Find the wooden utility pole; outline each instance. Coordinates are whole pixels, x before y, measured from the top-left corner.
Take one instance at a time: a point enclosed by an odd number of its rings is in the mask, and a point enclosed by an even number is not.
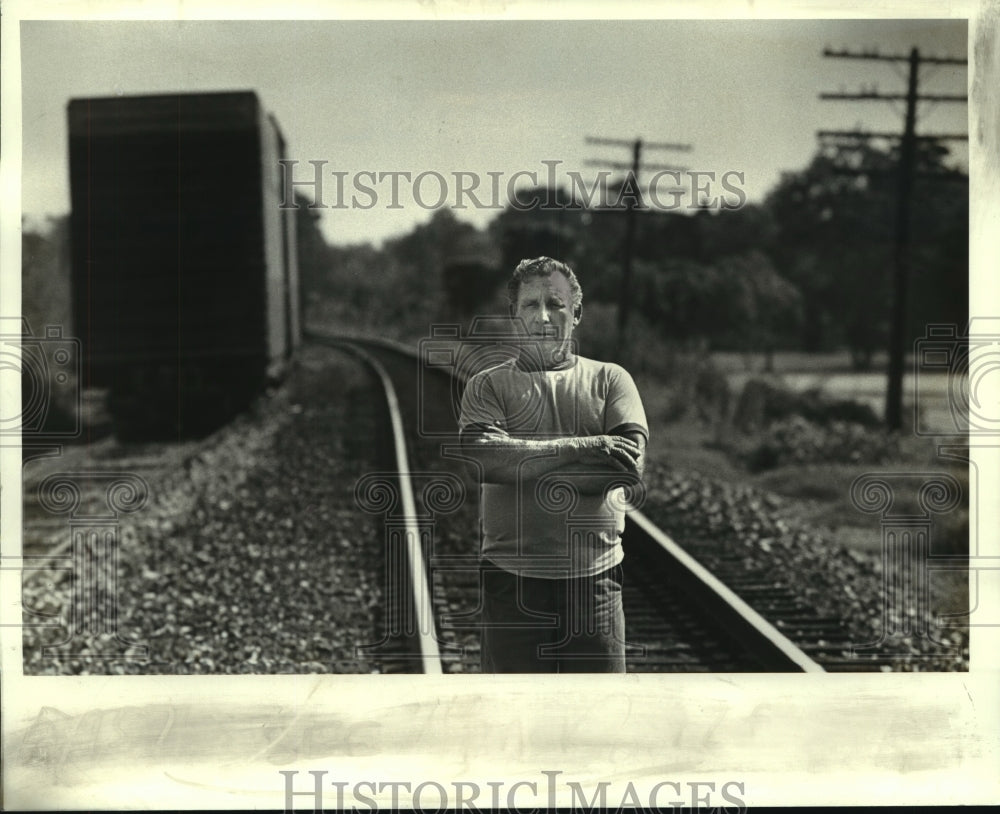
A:
[[[920,64],[949,65],[967,65],[967,59],[922,57],[915,46],[908,55],[884,55],[875,51],[853,52],[824,49],[823,56],[831,58],[860,59],[907,63],[909,67],[906,94],[884,94],[871,90],[855,93],[820,93],[821,100],[906,101],[903,134],[824,130],[818,132],[819,137],[834,137],[858,139],[887,138],[900,140],[895,217],[894,259],[888,375],[885,408],[885,421],[890,429],[897,430],[902,427],[902,390],[906,345],[906,324],[909,275],[910,210],[915,172],[916,144],[918,140],[967,140],[969,136],[961,134],[916,135],[916,108],[919,101],[968,103],[966,94],[929,94],[921,96],[918,92]]]
[[[627,188],[635,192],[626,198],[626,219],[623,246],[622,273],[618,312],[616,349],[619,358],[624,351],[626,327],[631,306],[631,286],[636,218],[635,212],[641,203],[641,190],[638,179],[641,168],[652,170],[661,170],[683,172],[685,168],[666,164],[648,163],[641,165],[642,148],[682,151],[691,151],[691,144],[655,142],[644,142],[639,137],[632,141],[621,139],[588,137],[584,140],[589,144],[623,147],[632,147],[632,161],[629,165],[621,162],[590,160],[587,164],[628,170],[622,192]]]

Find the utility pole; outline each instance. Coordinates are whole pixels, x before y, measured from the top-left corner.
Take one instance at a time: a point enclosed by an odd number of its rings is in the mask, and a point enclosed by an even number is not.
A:
[[[622,147],[630,147],[632,151],[632,161],[630,165],[622,162],[589,160],[587,164],[627,170],[622,199],[627,188],[635,192],[626,198],[626,219],[623,249],[622,272],[617,325],[617,354],[620,358],[625,348],[625,334],[631,303],[631,286],[633,259],[633,249],[636,224],[635,212],[641,203],[641,189],[639,185],[639,177],[640,169],[661,170],[683,172],[685,168],[667,164],[647,163],[642,166],[641,159],[643,148],[682,151],[689,151],[693,148],[688,144],[657,142],[643,142],[640,137],[632,141],[622,139],[585,137],[586,144]]]
[[[910,208],[915,174],[916,142],[922,140],[968,140],[965,134],[942,134],[918,136],[916,132],[916,108],[919,101],[968,103],[966,94],[932,94],[922,95],[918,93],[920,65],[967,65],[967,60],[955,58],[922,57],[915,46],[908,55],[884,55],[874,51],[853,52],[824,49],[823,57],[908,63],[907,90],[905,94],[885,94],[872,90],[855,93],[820,93],[821,100],[906,101],[903,134],[825,130],[819,131],[818,136],[848,138],[866,141],[876,137],[900,140],[895,221],[894,259],[888,375],[885,408],[885,422],[891,430],[899,430],[902,424],[902,389],[906,344],[906,323],[909,277]]]

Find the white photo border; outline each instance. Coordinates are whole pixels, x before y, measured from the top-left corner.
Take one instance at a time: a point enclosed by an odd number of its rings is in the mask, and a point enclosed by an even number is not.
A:
[[[515,800],[522,809],[549,803],[545,772],[560,772],[557,805],[571,804],[565,780],[577,781],[589,795],[607,780],[611,806],[630,783],[644,805],[656,783],[678,783],[681,798],[662,791],[659,804],[691,803],[690,794],[729,786],[730,800],[715,796],[712,805],[744,805],[1000,803],[1000,708],[997,691],[1000,638],[996,627],[972,628],[970,672],[953,674],[749,675],[585,677],[578,678],[462,676],[436,678],[391,676],[33,677],[22,675],[20,573],[6,567],[0,574],[2,593],[3,794],[5,808],[284,808],[285,771],[295,771],[295,791],[309,792],[315,770],[327,781],[438,783],[501,783],[504,795],[520,781]],[[812,18],[809,2],[656,3],[422,2],[361,3],[87,2],[48,3],[15,0],[4,3],[2,26],[2,221],[0,297],[4,316],[18,316],[20,265],[20,19],[158,19],[287,18],[393,19],[656,18]],[[971,316],[1000,314],[993,273],[1000,265],[1000,109],[999,4],[988,0],[944,5],[950,17],[970,19],[970,186],[972,198]],[[4,558],[20,553],[20,449],[0,447],[1,508]],[[941,17],[941,4],[909,1],[890,4],[831,2],[818,6],[822,17]],[[996,505],[973,494],[970,510],[981,528],[980,556],[1000,556]],[[986,446],[973,449],[983,494],[996,494],[1000,449]],[[20,395],[6,378],[2,398],[16,404]],[[323,806],[336,808],[336,786],[327,784]],[[295,807],[314,808],[309,793],[294,797]],[[387,792],[373,795],[380,807],[390,803]]]

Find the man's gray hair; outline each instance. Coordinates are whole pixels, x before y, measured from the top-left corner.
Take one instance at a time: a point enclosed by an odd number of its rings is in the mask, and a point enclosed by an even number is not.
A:
[[[568,280],[572,294],[572,305],[575,312],[582,304],[582,290],[576,275],[568,265],[560,261],[544,256],[531,259],[521,259],[508,283],[508,297],[511,308],[516,308],[520,289],[522,281],[531,277],[548,277],[554,272],[559,272]]]

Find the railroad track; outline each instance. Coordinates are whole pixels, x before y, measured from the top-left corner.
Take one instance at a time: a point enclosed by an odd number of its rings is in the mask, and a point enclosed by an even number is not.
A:
[[[23,646],[25,674],[352,673],[387,672],[377,653],[358,653],[359,645],[375,642],[383,617],[381,527],[360,513],[352,491],[362,474],[391,468],[381,461],[384,416],[370,406],[379,400],[363,367],[346,354],[315,348],[303,353],[292,376],[230,424],[203,439],[156,443],[122,443],[109,435],[93,442],[24,448],[22,508],[23,548],[3,566],[22,568]]]
[[[404,426],[396,389],[386,368],[359,343],[327,340],[329,345],[346,350],[368,367],[377,379],[382,390],[391,431],[391,450],[383,450],[383,465],[390,468],[397,478],[397,492],[402,511],[400,534],[387,539],[387,581],[385,597],[387,604],[385,636],[374,648],[381,660],[383,672],[405,672],[416,663],[425,674],[440,675],[443,671],[429,587],[428,573],[417,515],[417,505],[413,489],[406,430]]]
[[[449,450],[458,450],[454,410],[448,410],[460,387],[450,373],[422,370],[413,351],[387,342],[314,335],[311,342],[345,352],[312,360],[309,382],[298,396],[303,417],[314,414],[298,433],[308,439],[333,420],[350,429],[365,424],[364,433],[345,434],[343,448],[316,447],[316,460],[295,488],[300,496],[272,507],[270,485],[257,498],[260,508],[234,516],[223,505],[247,499],[224,489],[206,505],[198,503],[198,519],[168,541],[155,529],[142,532],[151,550],[131,552],[129,592],[122,600],[136,626],[151,613],[156,619],[144,632],[157,653],[164,645],[158,624],[192,592],[212,583],[231,585],[236,574],[214,566],[204,549],[225,553],[225,540],[271,534],[267,524],[279,524],[281,543],[264,561],[288,587],[275,586],[275,598],[298,588],[295,575],[281,571],[288,560],[337,569],[369,567],[354,555],[347,566],[338,550],[314,547],[316,508],[331,495],[323,474],[335,461],[350,464],[343,473],[356,490],[331,510],[348,535],[359,531],[358,491],[370,471],[382,478],[410,470],[410,487],[398,485],[399,507],[370,519],[377,529],[362,558],[373,561],[372,579],[384,589],[363,593],[374,617],[374,635],[349,658],[339,644],[335,672],[476,672],[479,668],[479,590],[476,488]],[[743,562],[719,560],[709,572],[637,510],[627,520],[624,599],[627,623],[628,669],[635,672],[810,671],[821,669],[879,669],[843,655],[849,646],[839,620],[819,617],[786,586],[775,585],[763,569],[747,571]],[[121,445],[108,436],[84,447],[67,445],[56,458],[39,448],[25,466],[23,563],[26,583],[72,561],[73,521],[107,512],[109,474],[126,473],[160,494],[163,479],[174,483],[186,477],[192,461],[201,461],[203,442]],[[344,365],[348,353],[368,368],[382,392],[394,391],[395,410],[374,405],[374,390],[348,401],[350,415],[340,416],[326,365]],[[255,664],[211,648],[233,646],[212,636],[232,625],[223,617],[208,625],[202,604],[183,612],[193,628],[203,625],[199,650],[214,654],[215,670],[256,670]],[[75,476],[78,492],[72,513],[53,511],[53,500],[42,496],[64,472]],[[339,630],[344,641],[366,641],[359,610],[344,629],[337,611],[323,607],[322,630]],[[247,450],[254,423],[227,432],[226,448],[253,462],[257,454]],[[307,667],[295,668],[297,650],[274,643],[270,658],[290,669],[321,670],[314,656]],[[264,468],[269,479],[276,464],[294,469],[309,446],[287,456],[276,448]],[[59,608],[33,608],[26,602],[26,622],[53,623]],[[210,461],[198,463],[199,484],[207,484],[220,474]],[[256,624],[281,632],[295,620],[271,621],[262,616]],[[180,654],[152,671],[169,673],[185,661]],[[378,442],[395,411],[394,443]],[[309,608],[330,604],[325,591],[299,605]],[[172,574],[170,585],[144,573],[147,559],[153,571]],[[186,498],[198,502],[202,485],[187,484]],[[314,406],[307,400],[319,382],[325,393]],[[166,588],[172,595],[137,609]],[[102,671],[91,661],[81,669]],[[241,603],[241,614],[257,612]],[[275,515],[258,521],[257,512]]]
[[[58,652],[80,650],[80,640],[104,636],[115,641],[115,653],[139,656],[146,651],[121,638],[117,631],[114,598],[120,543],[120,517],[144,508],[150,496],[150,485],[178,469],[199,449],[199,441],[122,445],[109,435],[87,444],[26,444],[23,450],[22,541],[20,558],[5,557],[7,567],[20,567],[23,586],[35,585],[37,589],[22,591],[22,621],[25,631],[37,630],[47,643],[42,650],[50,657]],[[61,608],[53,596],[56,584],[74,574],[70,608]]]
[[[64,484],[72,484],[74,489],[72,514],[77,517],[97,516],[108,513],[107,493],[116,475],[132,477],[138,488],[143,488],[163,475],[175,471],[201,447],[201,441],[123,445],[110,436],[105,436],[91,445],[59,445],[26,447],[24,452],[22,516],[23,526],[22,551],[24,557],[55,558],[64,554],[71,541],[66,537],[67,517],[58,511],[51,492]]]
[[[739,596],[709,572],[637,510],[629,514],[625,535],[626,550],[624,600],[627,624],[627,661],[629,672],[823,671],[821,666]],[[411,496],[414,518],[422,517],[424,529],[413,527],[407,531],[407,565],[420,564],[425,573],[408,575],[410,611],[395,610],[399,617],[411,620],[406,631],[414,636],[407,648],[399,646],[405,660],[435,672],[478,672],[479,648],[477,629],[479,593],[474,492],[468,493],[461,513],[435,518],[432,509]],[[447,453],[457,445],[455,416],[441,406],[452,402],[456,392],[455,382],[445,371],[418,370],[420,361],[412,350],[383,340],[352,339],[311,332],[309,340],[350,350],[375,369],[399,415],[392,422],[407,429],[408,444],[397,444],[401,473],[418,468],[425,478],[438,472],[455,478],[456,463]],[[413,492],[401,475],[400,493]]]

